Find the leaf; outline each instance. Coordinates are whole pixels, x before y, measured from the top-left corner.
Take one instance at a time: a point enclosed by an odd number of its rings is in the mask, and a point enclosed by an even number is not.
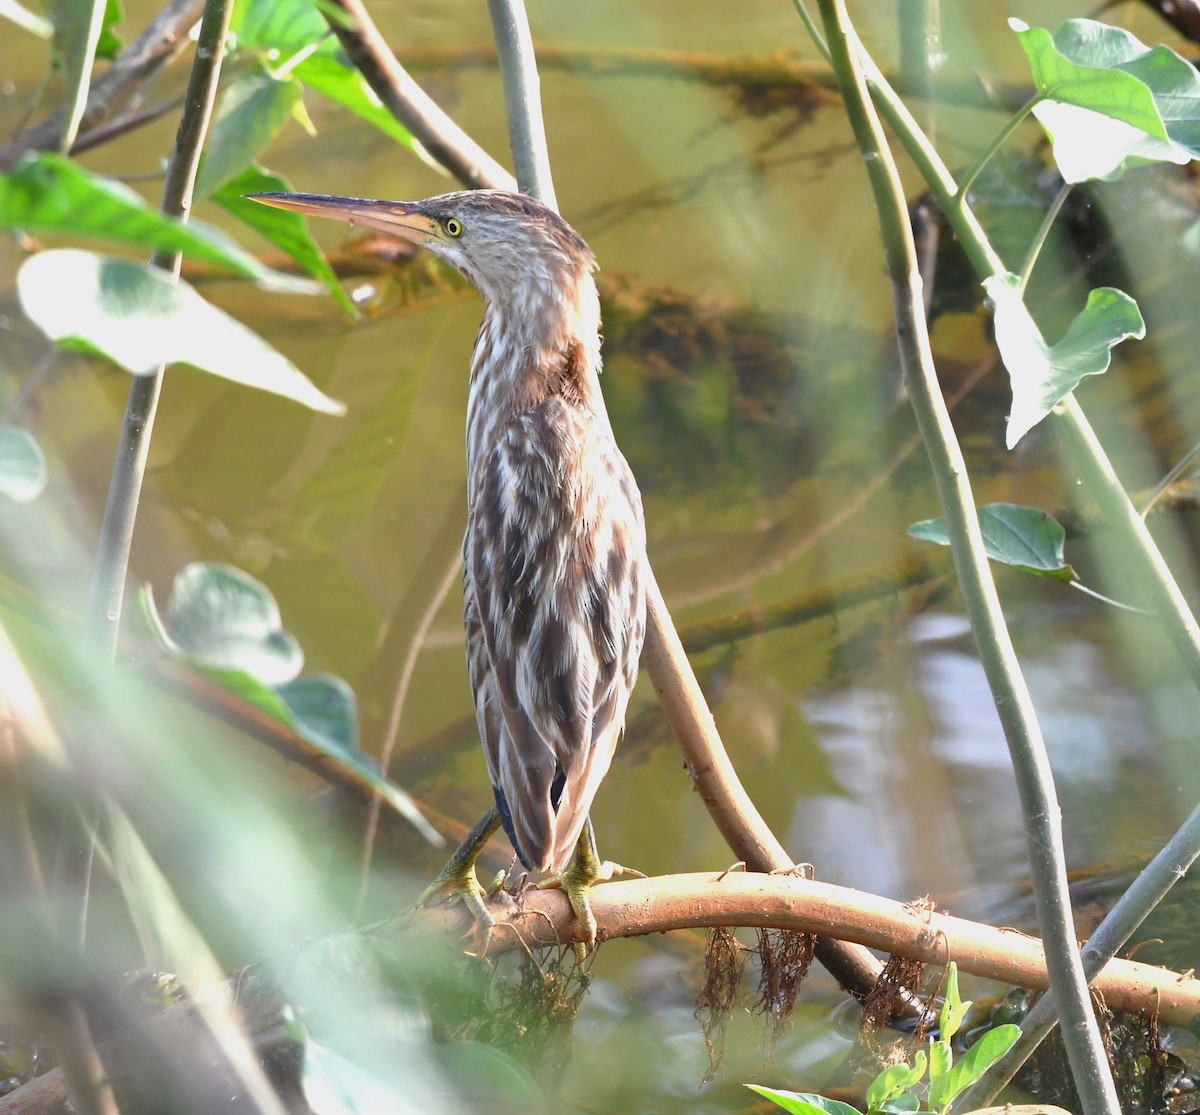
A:
[[[120,37],[115,33],[114,27],[122,21],[124,14],[120,0],[106,0],[100,34],[96,47],[95,56],[101,58],[110,60],[114,59],[121,50],[122,44]]]
[[[192,287],[148,266],[71,249],[40,252],[23,263],[17,278],[19,298],[26,315],[54,341],[73,343],[101,353],[134,374],[149,374],[162,364],[185,363],[227,379],[287,397],[319,412],[340,415],[346,408],[317,389],[294,365],[250,330],[203,299]]]
[[[948,1103],[947,1092],[950,1081],[950,1075],[953,1059],[951,1047],[947,1042],[938,1040],[930,1042],[929,1055],[929,1078],[928,1101],[930,1110],[934,1112],[944,1112]]]
[[[31,501],[41,494],[47,482],[47,467],[44,455],[36,441],[26,430],[8,425],[0,425],[0,492],[14,501],[22,503]]]
[[[987,555],[992,560],[1034,574],[1068,582],[1076,580],[1075,570],[1063,560],[1065,531],[1057,521],[1041,510],[1007,503],[994,503],[978,507],[977,513]],[[942,545],[950,544],[945,518],[936,518],[912,524],[907,531],[909,537]]]
[[[65,119],[60,146],[63,152],[69,151],[75,140],[86,106],[96,50],[104,23],[106,0],[57,0],[52,11],[55,48],[61,59],[66,96]]]
[[[939,1037],[949,1044],[958,1032],[971,1005],[971,1001],[962,1001],[959,995],[957,965],[952,961],[948,967],[946,983],[946,990],[939,1025]],[[1012,505],[990,505],[988,519],[996,518],[1003,522],[1004,514],[996,515],[997,506],[1019,512],[1033,510],[1015,507]],[[982,527],[984,516],[981,511],[979,518]]]
[[[1095,179],[1109,181],[1120,177],[1127,169],[1152,162],[1171,162],[1182,166],[1193,158],[1187,150],[1175,144],[1159,140],[1123,122],[1077,106],[1044,100],[1031,110],[1051,140],[1054,158],[1063,179],[1071,184]]]
[[[878,1074],[866,1092],[867,1110],[872,1112],[881,1109],[912,1088],[922,1079],[927,1065],[927,1056],[924,1050],[918,1050],[914,1058],[914,1063],[911,1067],[906,1063],[892,1064]]]
[[[29,10],[15,0],[0,0],[0,16],[5,18],[16,24],[29,33],[43,39],[50,39],[53,34],[53,24],[49,21]]]
[[[1146,326],[1135,301],[1117,289],[1105,287],[1090,291],[1085,309],[1073,320],[1061,342],[1048,347],[1022,298],[1019,278],[1008,271],[990,276],[983,284],[994,307],[996,341],[1010,378],[1014,398],[1005,437],[1010,450],[1087,376],[1103,373],[1110,365],[1112,348],[1127,338],[1142,339]]]
[[[1005,1024],[988,1031],[966,1050],[951,1070],[945,1092],[945,1105],[949,1105],[954,1098],[980,1077],[1012,1048],[1020,1037],[1020,1027],[1012,1024]]]
[[[862,1115],[855,1108],[848,1104],[811,1093],[799,1093],[773,1089],[748,1083],[748,1088],[769,1099],[793,1115]]]
[[[269,270],[222,232],[195,220],[185,224],[163,214],[117,180],[88,173],[71,160],[53,153],[32,153],[24,156],[10,175],[0,175],[0,227],[98,237],[109,241],[142,247],[181,251],[194,259],[219,265],[273,289],[310,293],[315,289],[311,283]]]
[[[1170,139],[1150,89],[1139,78],[1114,67],[1121,56],[1109,32],[1121,34],[1117,29],[1089,20],[1066,21],[1052,35],[1044,28],[1029,26],[1019,19],[1009,19],[1009,25],[1015,32],[1029,63],[1036,90],[1045,99],[1089,109],[1123,122],[1164,142]]]
[[[1057,105],[1040,105],[1033,109],[1053,141],[1055,157],[1067,181],[1117,177],[1127,167],[1154,160],[1183,163],[1200,154],[1200,78],[1191,64],[1166,46],[1150,48],[1123,29],[1083,19],[1064,22],[1053,34],[1010,20],[1029,59],[1038,91]],[[1119,126],[1110,126],[1096,118],[1100,114]]]
[[[345,66],[334,56],[318,52],[306,58],[295,67],[293,73],[301,82],[352,112],[384,134],[406,147],[415,149],[416,145],[411,133],[385,108],[358,71]]]
[[[231,34],[235,35],[240,48],[273,51],[276,56],[290,54],[303,50],[324,39],[328,41],[326,49],[337,50],[336,43],[329,34],[328,28],[317,7],[311,0],[241,0],[235,6],[230,25]]]
[[[917,1095],[910,1093],[905,1093],[882,1105],[878,1110],[880,1115],[909,1115],[920,1110],[920,1101]]]
[[[172,584],[164,627],[171,641],[186,658],[217,670],[241,671],[273,687],[295,679],[303,666],[303,654],[296,640],[282,628],[280,613],[272,594],[261,582],[235,567],[217,563],[191,563],[177,574]]]
[[[368,1073],[340,1054],[309,1039],[305,1044],[301,1081],[304,1099],[315,1115],[418,1115],[418,1109],[410,1104],[393,1086]]]
[[[331,753],[363,755],[358,747],[355,698],[352,689],[341,679],[327,674],[311,674],[276,687],[278,691],[308,738],[320,741]]]
[[[301,86],[293,79],[278,80],[261,68],[255,67],[239,74],[224,92],[216,112],[197,178],[196,191],[199,196],[206,197],[243,173],[272,141],[290,117],[301,96]]]
[[[215,192],[211,199],[278,247],[303,268],[320,280],[349,314],[357,317],[357,311],[309,232],[307,222],[301,214],[263,205],[245,198],[245,194],[267,192],[291,192],[291,185],[278,175],[253,165]]]
[[[326,674],[299,676],[304,654],[293,636],[284,629],[276,600],[264,584],[238,568],[220,563],[192,563],[175,575],[165,618],[159,614],[151,588],[145,585],[139,595],[140,610],[153,637],[167,654],[201,670],[234,696],[266,713],[306,740],[322,758],[331,760],[412,823],[434,845],[444,844],[442,836],[427,822],[410,796],[383,777],[376,762],[359,748],[354,692],[342,679]]]
[[[296,730],[327,755],[352,772],[398,812],[409,820],[431,843],[440,846],[445,842],[440,834],[428,823],[411,797],[384,777],[375,760],[360,749],[357,742],[356,708],[353,691],[342,679],[324,674],[304,675],[275,689],[292,715]]]

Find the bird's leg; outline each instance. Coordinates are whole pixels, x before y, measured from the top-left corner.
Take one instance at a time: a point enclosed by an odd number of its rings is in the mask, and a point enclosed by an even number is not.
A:
[[[586,938],[586,947],[594,948],[596,942],[597,924],[586,893],[594,883],[608,880],[623,874],[645,877],[639,872],[609,861],[600,861],[592,824],[589,817],[585,822],[571,864],[560,874],[549,877],[536,884],[538,889],[561,888],[583,927]],[[583,951],[584,945],[578,945],[577,950]]]
[[[476,875],[475,864],[484,847],[501,822],[497,809],[493,806],[474,827],[459,846],[436,878],[417,900],[416,905],[420,908],[439,896],[451,897],[458,895],[479,926],[486,932],[490,932],[495,923],[484,902],[485,892]]]

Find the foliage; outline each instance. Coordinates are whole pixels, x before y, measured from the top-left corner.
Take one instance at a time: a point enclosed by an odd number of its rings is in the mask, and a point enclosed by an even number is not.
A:
[[[945,995],[941,1012],[938,1038],[930,1041],[928,1050],[918,1050],[912,1064],[900,1063],[890,1065],[875,1077],[866,1092],[866,1115],[903,1115],[921,1110],[948,1115],[955,1098],[1007,1053],[1020,1035],[1020,1028],[1012,1023],[998,1026],[979,1036],[956,1063],[952,1045],[972,1004],[959,998],[957,965],[952,961],[947,969]],[[852,1115],[857,1110],[845,1103],[810,1093],[796,1093],[749,1085],[754,1090],[794,1115]],[[923,1104],[917,1090],[929,1069]]]

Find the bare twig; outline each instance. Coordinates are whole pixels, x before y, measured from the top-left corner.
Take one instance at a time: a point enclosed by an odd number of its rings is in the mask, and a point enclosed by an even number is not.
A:
[[[381,101],[421,144],[430,155],[463,183],[472,188],[489,187],[513,190],[517,186],[512,176],[445,114],[404,69],[396,59],[360,0],[331,0],[332,6],[345,14],[345,21],[326,13],[327,21],[345,50]]]
[[[103,518],[89,604],[90,625],[109,657],[115,656],[133,531],[164,369],[161,365],[154,374],[133,376]],[[189,212],[201,150],[213,109],[233,0],[207,0],[183,109],[167,170],[161,207],[163,213],[185,221]],[[152,264],[178,277],[182,253],[155,251]]]
[[[123,50],[107,71],[93,82],[80,124],[81,130],[95,128],[110,116],[114,109],[187,44],[187,31],[196,23],[204,9],[204,0],[171,0],[137,39]],[[24,152],[34,150],[51,150],[59,148],[65,125],[65,116],[60,110],[37,125],[24,131],[0,150],[0,172],[8,172]]]

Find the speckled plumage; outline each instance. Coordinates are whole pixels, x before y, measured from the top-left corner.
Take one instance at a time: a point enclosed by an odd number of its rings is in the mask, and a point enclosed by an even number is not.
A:
[[[472,360],[467,422],[468,516],[463,555],[467,657],[479,728],[502,822],[524,865],[538,872],[562,872],[573,854],[596,791],[612,760],[636,677],[645,629],[645,536],[640,494],[630,469],[616,444],[600,396],[600,310],[592,273],[596,262],[586,244],[553,211],[522,195],[477,190],[429,199],[419,209],[437,221],[459,220],[461,235],[434,239],[425,245],[457,267],[479,290],[486,305]]]

